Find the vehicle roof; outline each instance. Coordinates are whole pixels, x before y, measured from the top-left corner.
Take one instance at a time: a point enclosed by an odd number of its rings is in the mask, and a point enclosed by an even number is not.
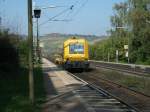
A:
[[[65,43],[69,43],[74,42],[72,43],[78,42],[82,42],[80,43],[87,41],[83,38],[70,38],[65,41],[63,42]]]

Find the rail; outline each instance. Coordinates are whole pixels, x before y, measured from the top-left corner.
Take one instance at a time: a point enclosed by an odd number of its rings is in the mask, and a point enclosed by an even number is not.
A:
[[[117,63],[109,62],[99,61],[91,60],[89,61],[93,66],[98,67],[106,68],[115,70],[120,71],[131,73],[137,74],[140,75],[144,75],[142,74],[149,75],[150,73],[150,66],[142,65],[131,64],[127,64]]]
[[[81,87],[82,88],[73,91],[73,93],[75,93],[77,97],[82,100],[84,104],[87,104],[84,106],[88,107],[89,112],[97,112],[101,111],[116,112],[140,112],[140,111],[130,105],[127,104],[119,98],[115,96],[114,96],[101,88],[89,82],[85,81],[74,75],[70,73],[69,74],[71,75],[76,78],[76,79],[81,81],[87,84]]]

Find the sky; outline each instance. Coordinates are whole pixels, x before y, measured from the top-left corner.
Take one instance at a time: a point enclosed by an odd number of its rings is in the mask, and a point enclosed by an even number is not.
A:
[[[33,0],[33,6],[37,6],[41,8],[42,8],[41,18],[39,20],[39,29],[40,35],[43,35],[51,33],[75,34],[98,35],[106,35],[106,31],[108,31],[111,27],[110,18],[113,14],[114,12],[112,8],[115,3],[119,3],[127,0]],[[2,18],[2,26],[5,26],[10,27],[11,30],[15,32],[15,31],[20,33],[23,34],[27,34],[28,30],[27,23],[28,23],[27,14],[27,0],[0,0],[0,14]],[[55,16],[62,12],[63,10],[63,13],[55,18],[51,21],[46,21],[50,18]],[[51,8],[43,9],[43,7],[48,7],[51,6],[58,6],[55,8]],[[33,20],[34,24],[33,29],[34,27],[34,34],[36,27],[35,20]],[[73,6],[72,11],[70,8],[73,4],[74,8]],[[55,20],[62,20],[60,21],[53,21]]]

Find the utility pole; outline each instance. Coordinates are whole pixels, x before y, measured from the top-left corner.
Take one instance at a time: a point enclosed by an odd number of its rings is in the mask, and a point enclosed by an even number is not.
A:
[[[31,101],[32,105],[34,102],[34,84],[33,69],[33,61],[32,57],[33,53],[33,30],[32,15],[32,0],[28,0],[28,37],[29,51],[29,97]]]

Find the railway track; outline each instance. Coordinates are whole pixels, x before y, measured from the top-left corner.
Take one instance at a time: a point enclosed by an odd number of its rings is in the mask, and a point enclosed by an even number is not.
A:
[[[142,112],[142,111],[127,103],[119,97],[112,94],[110,93],[112,92],[107,91],[100,86],[93,82],[89,80],[85,80],[83,77],[83,79],[77,76],[75,76],[79,74],[76,74],[68,73],[77,79],[78,80],[82,81],[85,84],[77,88],[72,90],[67,93],[65,93],[56,97],[56,98],[50,100],[52,101],[58,98],[61,99],[60,97],[64,97],[67,94],[73,93],[80,101],[81,103],[82,101],[85,107],[88,111],[89,112]]]
[[[126,69],[126,70],[121,69],[112,67],[108,66],[110,67],[99,65],[94,66],[97,68],[101,68],[113,70],[117,71],[131,74],[137,76],[141,77],[145,77],[150,78],[150,75],[146,72],[139,72],[131,71]]]
[[[111,94],[107,92],[101,88],[91,83],[86,81],[86,82],[78,77],[72,74],[71,75],[79,80],[80,80],[87,84],[78,89],[74,90],[73,91],[73,92],[81,101],[82,102],[84,103],[89,112],[140,112],[139,110],[135,108],[130,105],[129,105],[124,102],[119,98],[114,96]]]
[[[105,79],[99,76],[95,77],[91,77],[96,80],[98,77],[98,79],[106,82],[107,83],[115,85],[113,86],[118,86],[120,88],[127,89],[125,90],[131,91],[136,94],[142,95],[146,97],[150,97],[150,95],[145,94],[142,92],[140,92],[130,88],[117,83],[109,80],[107,79]]]
[[[108,62],[94,61],[90,61],[90,62],[93,67],[99,68],[103,68],[107,69],[114,70],[122,72],[128,73],[139,76],[150,77],[150,66],[139,65],[129,64],[114,63]]]
[[[115,83],[111,81],[97,76],[91,73],[87,73],[83,75],[82,73],[75,73],[75,75],[87,81],[88,82],[98,86],[99,87],[100,87],[106,90],[110,93],[111,93],[111,95],[116,97],[116,99],[118,99],[122,101],[122,100],[131,106],[138,110],[140,110],[140,112],[149,112],[150,108],[149,106],[150,100],[150,96],[148,95],[146,95],[140,92],[138,92],[134,90],[128,88],[119,84]]]

